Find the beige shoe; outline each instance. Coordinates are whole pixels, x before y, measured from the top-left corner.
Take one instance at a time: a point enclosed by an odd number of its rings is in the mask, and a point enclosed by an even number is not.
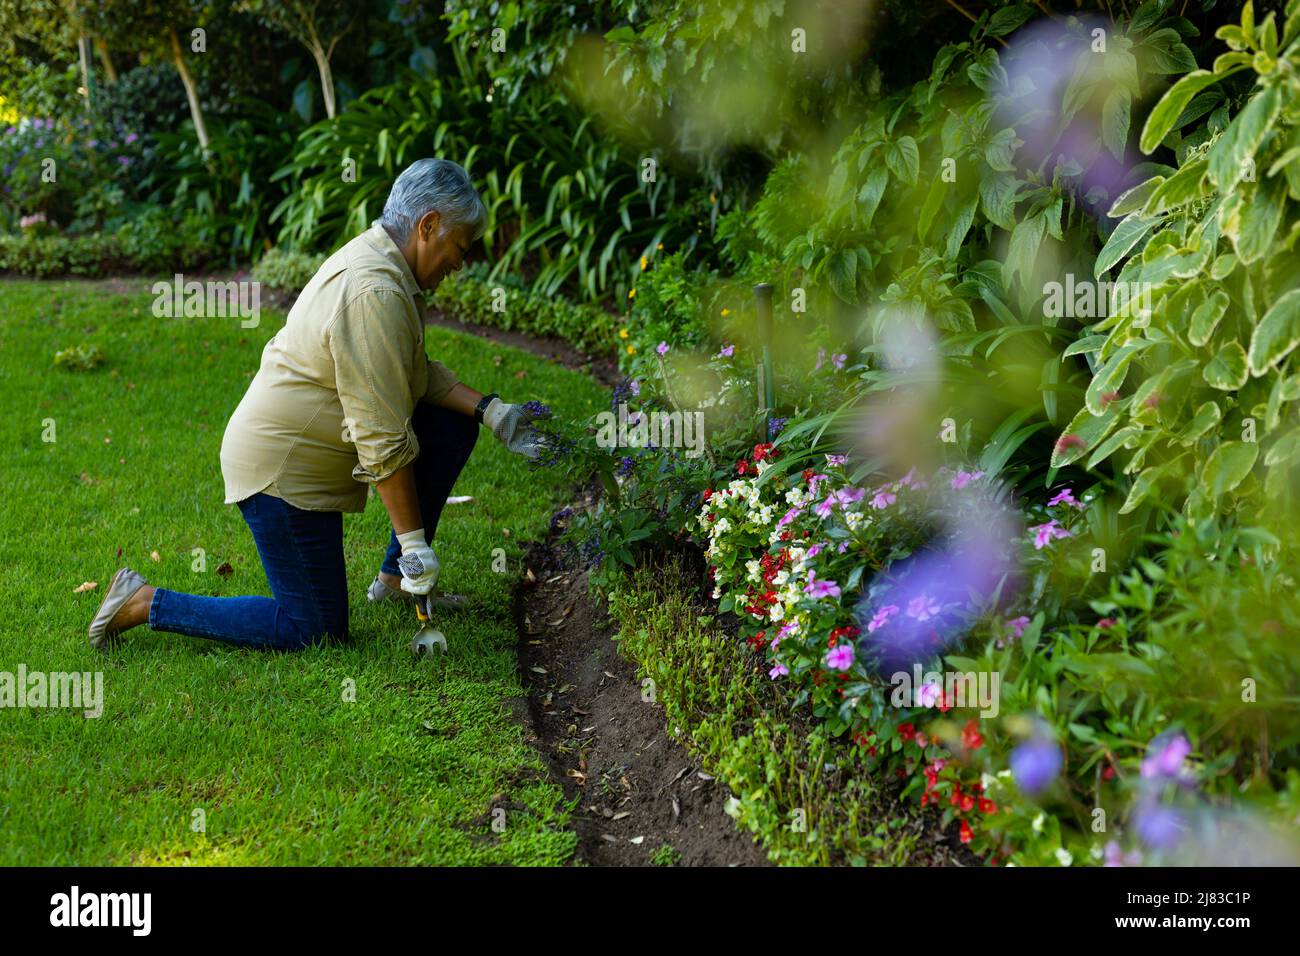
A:
[[[116,572],[101,604],[88,630],[89,644],[96,649],[104,649],[118,633],[109,631],[109,624],[117,613],[147,582],[142,576],[130,569],[123,567]]]

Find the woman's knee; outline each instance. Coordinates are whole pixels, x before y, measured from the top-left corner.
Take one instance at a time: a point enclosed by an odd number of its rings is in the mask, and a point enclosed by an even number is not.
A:
[[[313,620],[287,620],[289,626],[281,629],[283,636],[280,643],[281,649],[293,651],[306,649],[333,640],[346,642],[349,638],[348,624],[346,616],[324,615]]]

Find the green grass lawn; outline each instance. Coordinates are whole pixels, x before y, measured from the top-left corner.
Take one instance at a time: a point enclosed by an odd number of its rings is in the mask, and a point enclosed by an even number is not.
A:
[[[390,526],[378,498],[344,522],[353,640],[289,654],[245,651],[194,638],[135,629],[121,648],[102,654],[88,647],[85,630],[116,568],[127,563],[164,588],[210,595],[270,594],[251,536],[235,506],[224,505],[218,455],[224,425],[258,366],[262,347],[285,317],[265,312],[258,328],[242,329],[238,318],[162,319],[152,316],[148,281],[138,279],[124,295],[106,283],[0,282],[0,370],[3,518],[0,534],[0,671],[104,671],[104,714],[89,720],[78,710],[0,708],[0,864],[554,864],[568,861],[576,840],[566,827],[566,805],[512,716],[511,699],[522,697],[508,597],[519,569],[520,541],[539,534],[563,490],[484,434],[455,492],[475,499],[445,510],[435,547],[442,562],[442,587],[471,596],[471,610],[436,615],[451,644],[446,659],[416,660],[407,649],[417,624],[410,604],[369,606],[364,593],[382,558]],[[604,401],[591,380],[533,356],[468,336],[429,328],[429,350],[470,384],[513,401],[544,399],[562,416],[590,414]],[[82,343],[97,345],[107,361],[92,372],[54,368],[55,351]],[[492,572],[492,552],[500,546],[508,555],[508,574]],[[492,807],[507,807],[504,833],[492,828]],[[194,548],[206,552],[206,572],[192,570]],[[54,421],[55,442],[43,441],[47,418]],[[84,580],[100,582],[90,593],[73,593]],[[355,681],[355,703],[343,699],[347,681]],[[195,831],[196,810],[204,811],[206,832]]]

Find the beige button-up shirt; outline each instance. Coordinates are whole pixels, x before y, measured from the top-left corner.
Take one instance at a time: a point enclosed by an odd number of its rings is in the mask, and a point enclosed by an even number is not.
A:
[[[220,453],[226,503],[235,503],[258,492],[270,493],[303,510],[361,512],[366,507],[367,483],[380,481],[414,460],[420,451],[410,420],[418,401],[437,401],[458,382],[454,372],[426,356],[416,280],[398,247],[377,223],[336,251],[310,280],[289,313],[286,324],[266,343],[260,367],[226,426]]]

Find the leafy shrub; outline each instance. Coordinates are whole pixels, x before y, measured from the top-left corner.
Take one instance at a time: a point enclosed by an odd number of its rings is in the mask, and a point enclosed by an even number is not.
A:
[[[1118,265],[1117,285],[1144,290],[1150,301],[1098,321],[1065,354],[1085,354],[1093,373],[1083,407],[1065,428],[1052,460],[1057,467],[1086,458],[1090,468],[1114,456],[1133,479],[1123,511],[1130,512],[1161,490],[1197,520],[1223,510],[1294,507],[1300,437],[1294,414],[1300,395],[1300,255],[1294,247],[1296,233],[1281,234],[1280,224],[1294,221],[1300,208],[1300,119],[1288,105],[1300,99],[1300,4],[1293,0],[1280,41],[1272,12],[1256,26],[1251,2],[1243,8],[1241,23],[1217,31],[1230,47],[1209,70],[1192,71],[1167,91],[1146,120],[1141,146],[1150,153],[1163,141],[1176,145],[1180,167],[1149,178],[1117,199],[1109,213],[1122,218],[1095,261],[1099,278]],[[1179,133],[1194,99],[1222,102],[1234,79],[1247,81],[1240,111],[1228,122],[1226,101],[1190,134]]]
[[[265,252],[254,267],[252,274],[254,279],[271,288],[294,291],[301,291],[320,268],[327,256],[287,251],[276,247]]]
[[[63,235],[41,236],[26,235],[0,236],[0,271],[42,278],[67,274],[92,277],[123,271],[181,271],[203,265],[211,258],[206,246],[195,237],[192,225],[182,224],[181,229],[163,210],[154,210],[126,223],[113,234],[104,233],[76,236]]]
[[[490,269],[477,262],[443,281],[433,296],[432,303],[457,317],[508,330],[517,330],[534,335],[559,337],[592,355],[609,354],[614,337],[615,316],[598,307],[572,302],[561,295],[547,295],[514,275],[493,279]]]

